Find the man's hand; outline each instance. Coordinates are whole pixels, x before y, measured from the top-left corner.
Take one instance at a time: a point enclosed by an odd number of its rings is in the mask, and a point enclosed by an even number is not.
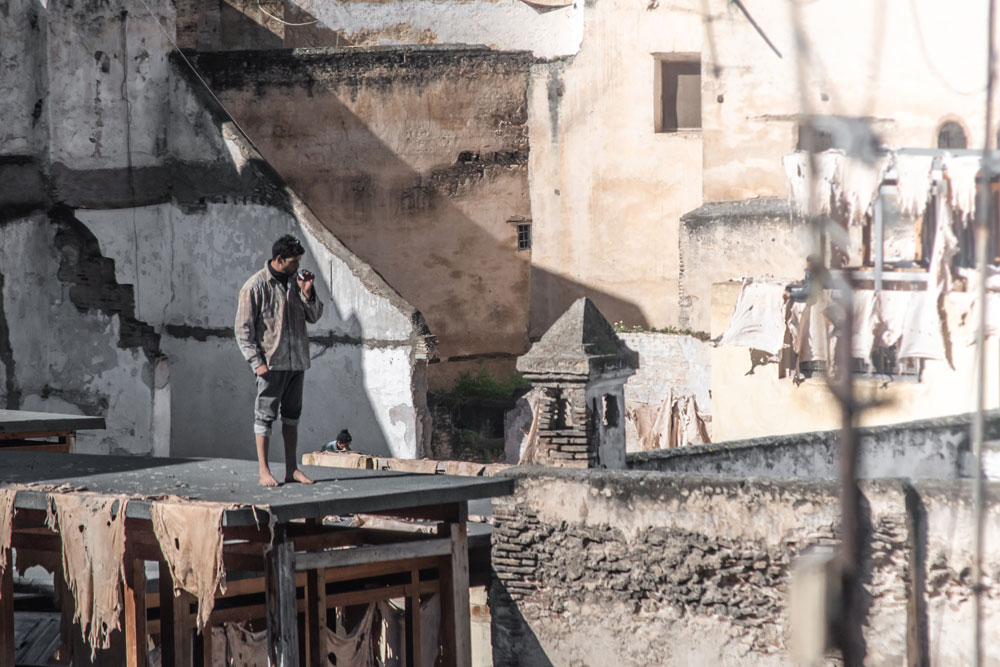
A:
[[[315,278],[315,275],[308,271],[304,270],[299,274],[305,277],[305,279],[297,277],[297,282],[300,289],[305,298],[311,300],[313,295],[313,286]]]
[[[254,368],[255,375],[261,377],[265,375],[269,370],[266,364],[261,364]]]

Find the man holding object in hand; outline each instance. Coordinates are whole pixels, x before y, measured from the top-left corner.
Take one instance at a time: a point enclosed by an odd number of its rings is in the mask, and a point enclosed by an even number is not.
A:
[[[314,291],[314,274],[298,268],[305,250],[297,238],[285,234],[272,245],[271,258],[264,268],[249,278],[240,291],[234,332],[242,353],[255,373],[257,386],[254,426],[260,485],[272,487],[279,485],[268,466],[268,450],[272,424],[280,410],[285,459],[285,482],[314,483],[297,466],[297,428],[302,408],[304,373],[310,366],[309,346],[305,323],[316,323],[323,311],[323,305]]]

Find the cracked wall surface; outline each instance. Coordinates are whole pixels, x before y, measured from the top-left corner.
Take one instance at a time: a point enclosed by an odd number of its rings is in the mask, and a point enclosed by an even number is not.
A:
[[[405,457],[419,456],[426,433],[424,367],[434,343],[420,313],[326,229],[238,130],[187,70],[142,4],[131,1],[36,4],[14,0],[0,9],[0,56],[7,71],[0,110],[11,121],[0,134],[0,175],[8,178],[0,192],[0,260],[3,272],[0,317],[0,403],[22,409],[106,415],[107,431],[79,434],[78,451],[254,458],[252,427],[253,377],[232,336],[236,297],[242,282],[265,264],[272,240],[285,233],[297,234],[308,250],[304,263],[318,275],[317,290],[328,305],[323,319],[311,330],[313,367],[307,376],[306,407],[299,437],[302,449],[319,447],[347,426],[367,452]],[[173,31],[173,5],[165,5],[156,18]]]

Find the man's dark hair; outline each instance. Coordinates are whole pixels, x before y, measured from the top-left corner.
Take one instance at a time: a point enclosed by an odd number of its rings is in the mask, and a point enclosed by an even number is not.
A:
[[[305,251],[302,245],[298,239],[291,235],[283,235],[273,243],[271,255],[272,259],[279,257],[285,259],[303,255]]]
[[[337,436],[337,442],[344,442],[348,443],[352,442],[352,438],[350,433],[349,433],[348,429],[342,429]]]

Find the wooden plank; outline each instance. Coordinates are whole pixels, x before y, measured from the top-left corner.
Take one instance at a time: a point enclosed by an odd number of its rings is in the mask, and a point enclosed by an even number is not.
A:
[[[366,546],[300,554],[296,558],[296,568],[302,570],[325,568],[332,568],[407,560],[421,558],[447,555],[451,553],[452,547],[450,538],[438,538],[374,546]]]
[[[279,524],[276,529],[274,542],[268,563],[267,574],[268,640],[270,656],[275,667],[294,667],[297,663],[298,656],[297,633],[297,614],[295,576],[295,555],[292,544],[284,530],[284,526]]]
[[[13,566],[12,550],[8,548],[1,551],[0,556],[3,560],[4,566],[3,573],[0,577],[0,667],[15,667],[14,614]]]
[[[102,429],[106,426],[104,417],[12,410],[0,410],[0,432],[18,432],[52,430],[59,430]]]
[[[406,653],[408,657],[408,664],[414,667],[433,667],[423,665],[423,647],[424,640],[422,633],[420,598],[418,586],[413,586],[405,598],[406,638]],[[419,571],[414,569],[411,573],[411,584],[419,584]]]
[[[160,627],[162,667],[186,667],[192,663],[192,650],[190,613],[191,595],[181,590],[179,595],[173,595],[173,582],[168,565],[164,562],[159,563],[160,606]]]
[[[47,443],[35,441],[9,440],[9,441],[0,442],[0,448],[3,452],[18,451],[30,451],[47,452],[66,453],[70,451],[68,445],[61,443]]]
[[[406,572],[412,569],[419,569],[438,568],[440,561],[439,557],[424,558],[402,561],[394,561],[382,563],[369,563],[361,565],[340,568],[326,569],[326,575],[327,582],[347,581],[398,573]]]
[[[443,560],[441,571],[441,609],[443,664],[449,667],[469,667],[471,663],[471,638],[469,592],[468,549],[467,528],[465,522],[450,524],[449,529],[451,548],[450,556]]]
[[[65,436],[72,433],[72,430],[40,430],[36,431],[0,432],[0,441],[19,440],[24,440],[34,438],[57,438]]]
[[[125,612],[126,667],[146,667],[147,663],[146,592],[145,562],[136,558],[131,552],[127,550],[125,561],[125,589],[124,594]]]
[[[212,624],[207,624],[203,629],[203,631],[196,636],[196,653],[200,655],[200,664],[204,667],[214,667],[214,654],[213,656],[214,647],[212,639]]]
[[[307,570],[306,575],[305,593],[306,603],[305,628],[306,636],[306,664],[310,667],[323,667],[326,661],[323,646],[323,630],[327,624],[327,607],[325,574],[323,570]]]
[[[59,604],[61,613],[60,640],[56,661],[59,664],[70,664],[73,658],[74,637],[78,634],[73,630],[77,627],[72,621],[75,611],[75,602],[66,581],[61,559],[57,563],[56,570],[53,575],[54,588]]]

